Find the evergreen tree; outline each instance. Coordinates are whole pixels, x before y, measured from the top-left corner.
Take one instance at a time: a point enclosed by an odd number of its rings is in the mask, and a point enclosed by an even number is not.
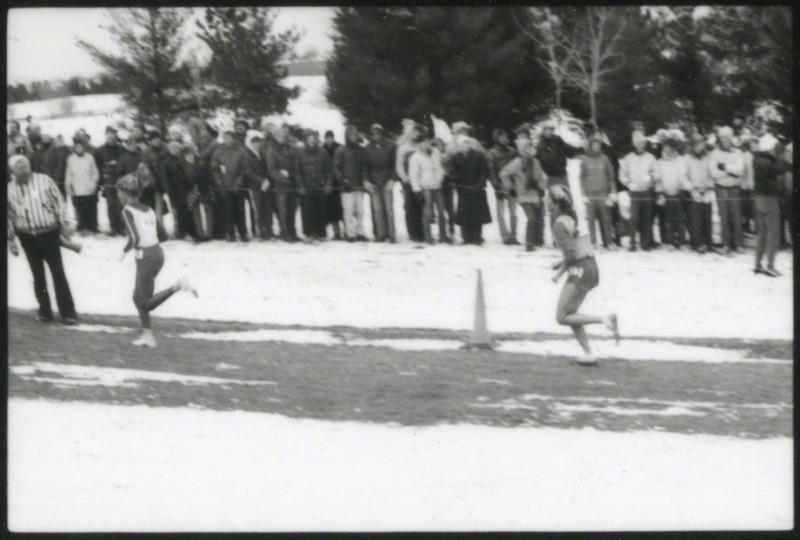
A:
[[[536,61],[533,41],[520,33],[510,10],[505,8],[460,8],[444,7],[366,8],[339,8],[334,18],[334,48],[327,72],[329,101],[341,109],[348,120],[363,130],[375,121],[396,132],[405,116],[423,121],[432,111],[440,111],[446,121],[464,120],[478,127],[484,137],[495,127],[510,128],[527,119],[547,102],[551,82]]]
[[[208,76],[217,91],[213,93],[209,92],[204,98],[213,106],[220,106],[235,110],[243,107],[250,115],[259,116],[285,112],[290,99],[298,96],[300,91],[297,87],[290,88],[282,84],[288,72],[284,62],[292,58],[294,46],[299,38],[298,34],[291,30],[280,33],[273,32],[274,15],[271,9],[258,7],[237,8],[233,7],[206,8],[204,21],[198,21],[199,37],[211,50],[212,56],[207,69]]]
[[[186,39],[181,32],[188,15],[188,10],[172,8],[127,9],[115,9],[110,11],[111,24],[104,27],[111,35],[121,50],[121,54],[106,52],[83,40],[78,40],[78,45],[84,49],[120,83],[124,101],[134,108],[140,121],[156,122],[163,133],[172,118],[186,107],[188,81],[187,70],[178,59]]]

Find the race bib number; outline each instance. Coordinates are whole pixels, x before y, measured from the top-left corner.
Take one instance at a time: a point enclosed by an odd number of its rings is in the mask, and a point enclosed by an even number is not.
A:
[[[572,267],[568,270],[568,274],[575,277],[579,279],[582,278],[583,273],[584,269],[582,267],[574,266],[576,267]]]

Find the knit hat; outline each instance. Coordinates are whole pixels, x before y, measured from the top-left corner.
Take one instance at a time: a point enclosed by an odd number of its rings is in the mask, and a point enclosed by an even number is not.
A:
[[[761,152],[773,152],[778,143],[778,139],[771,134],[767,133],[758,140],[758,150]]]

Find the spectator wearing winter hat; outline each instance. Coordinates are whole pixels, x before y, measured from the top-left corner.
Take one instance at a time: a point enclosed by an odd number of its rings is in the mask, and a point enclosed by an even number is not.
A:
[[[410,183],[409,172],[408,168],[410,159],[416,149],[419,138],[417,126],[413,120],[407,119],[403,121],[403,131],[397,142],[397,153],[395,163],[397,175],[400,179],[403,187],[406,227],[410,239],[415,242],[424,242],[424,233],[422,221],[422,202]],[[447,171],[449,162],[445,156],[443,165]]]
[[[709,158],[710,174],[714,180],[722,234],[723,253],[728,254],[738,251],[743,248],[743,239],[741,205],[741,188],[744,180],[745,168],[745,162],[741,151],[732,146],[733,130],[727,126],[720,129],[717,134],[718,145],[711,153]]]
[[[656,158],[650,153],[645,150],[647,141],[643,133],[635,130],[632,137],[634,151],[627,154],[620,162],[620,180],[629,192],[631,202],[630,207],[631,216],[630,221],[630,251],[636,251],[637,247],[636,238],[638,233],[642,249],[648,251],[653,248],[652,223],[654,196],[654,185],[657,163]]]
[[[248,242],[247,230],[245,219],[245,192],[244,188],[245,166],[245,149],[236,139],[233,131],[229,130],[224,133],[222,143],[212,157],[211,168],[214,175],[215,185],[221,199],[221,205],[224,211],[222,217],[225,236],[228,242],[235,242],[237,229],[241,242]]]
[[[302,212],[303,234],[312,241],[326,240],[327,236],[326,229],[327,224],[326,213],[326,189],[330,185],[333,174],[332,161],[327,151],[321,146],[318,133],[314,131],[309,131],[306,136],[304,148],[297,151],[297,177],[299,189],[302,200]]]
[[[118,162],[125,150],[118,140],[118,131],[112,126],[108,126],[105,133],[106,139],[105,143],[97,149],[96,156],[97,165],[100,172],[100,180],[103,187],[103,196],[106,200],[107,210],[111,235],[125,235],[125,230],[122,218],[122,207],[117,196],[115,170]]]
[[[371,140],[366,147],[367,173],[368,179],[365,183],[366,190],[370,197],[373,220],[375,225],[375,240],[379,242],[387,241],[396,242],[396,236],[393,207],[393,192],[395,176],[397,148],[385,137],[383,127],[379,124],[372,124],[371,129]]]
[[[684,156],[679,155],[677,149],[678,143],[673,137],[669,137],[662,142],[662,157],[657,161],[656,190],[658,196],[664,199],[665,228],[661,230],[664,236],[662,241],[675,249],[680,249],[684,233],[683,228],[683,216],[680,198],[680,191],[689,188],[689,178],[688,165]]]
[[[18,154],[24,155],[30,157],[33,151],[30,141],[21,133],[20,124],[17,120],[12,120],[9,124],[8,128],[7,151],[7,156],[10,157],[13,155]]]
[[[616,198],[616,189],[614,171],[610,160],[602,151],[602,139],[596,135],[589,138],[587,153],[581,160],[580,173],[580,186],[586,208],[588,225],[592,244],[596,246],[596,223],[599,222],[603,246],[608,250],[612,247],[611,213],[610,206]]]
[[[562,185],[568,187],[567,170],[566,171],[567,158],[575,154],[576,150],[569,146],[560,136],[556,134],[556,121],[550,120],[544,123],[537,150],[537,159],[539,160],[548,180],[548,188],[557,185]]]
[[[457,143],[459,151],[452,159],[454,183],[458,194],[458,207],[456,215],[457,224],[461,227],[461,233],[464,244],[482,245],[483,241],[482,229],[485,224],[491,223],[491,217],[485,188],[490,176],[487,158],[471,137],[462,134],[457,137]]]
[[[544,245],[544,195],[546,188],[546,177],[536,156],[536,143],[526,136],[518,136],[516,143],[519,156],[507,164],[500,172],[500,177],[504,187],[508,191],[515,190],[517,199],[527,218],[526,231],[526,251],[530,252],[534,251],[535,247]]]
[[[295,165],[295,155],[296,149],[289,139],[289,131],[287,126],[282,126],[273,133],[273,142],[267,155],[267,171],[270,182],[275,195],[275,204],[277,211],[280,229],[280,236],[283,241],[290,242],[298,241],[295,224],[297,209],[297,191],[298,186]]]
[[[779,245],[780,227],[780,198],[782,190],[781,181],[782,169],[778,152],[780,151],[778,141],[773,135],[767,133],[758,140],[758,149],[754,156],[753,166],[754,170],[754,188],[757,230],[756,254],[754,273],[763,274],[773,277],[777,277],[781,274],[775,269],[775,260]],[[766,253],[767,259],[767,268],[762,267],[762,261]]]
[[[713,192],[713,180],[710,175],[708,154],[706,150],[706,138],[699,133],[692,137],[690,151],[686,158],[688,181],[688,188],[691,194],[690,220],[691,232],[690,236],[692,248],[701,254],[714,250],[712,241],[711,226]]]
[[[82,232],[87,231],[93,233],[98,233],[97,214],[97,193],[100,174],[94,158],[86,149],[83,139],[76,137],[73,143],[73,152],[67,160],[65,179],[67,193],[71,196],[77,220],[76,232]]]
[[[517,238],[517,218],[516,213],[517,201],[515,188],[506,191],[500,178],[500,171],[514,159],[518,157],[518,152],[511,144],[507,132],[502,129],[494,129],[493,134],[493,146],[488,152],[487,158],[491,177],[491,182],[495,193],[496,203],[496,214],[502,240],[505,245],[519,245]],[[509,226],[506,225],[505,211],[508,207],[509,221]]]

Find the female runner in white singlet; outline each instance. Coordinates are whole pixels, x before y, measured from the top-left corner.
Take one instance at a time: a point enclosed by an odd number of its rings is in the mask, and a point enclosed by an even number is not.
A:
[[[141,337],[134,341],[134,345],[155,348],[157,343],[150,326],[150,313],[177,292],[186,291],[197,297],[197,293],[184,276],[169,288],[154,294],[156,277],[164,265],[164,254],[159,242],[166,238],[166,234],[153,209],[139,202],[140,188],[138,180],[132,175],[127,175],[119,180],[116,185],[120,201],[123,206],[122,214],[128,236],[128,242],[124,248],[122,258],[130,249],[135,249],[136,269],[136,280],[133,299],[139,314],[143,330]]]
[[[563,186],[553,186],[549,191],[549,201],[551,220],[551,228],[556,245],[562,251],[563,259],[552,266],[557,271],[552,280],[556,283],[565,272],[569,275],[559,298],[556,317],[559,324],[570,326],[585,354],[583,358],[577,358],[576,363],[583,365],[596,365],[597,360],[591,349],[584,326],[591,324],[603,324],[612,332],[617,342],[620,341],[617,314],[601,316],[583,314],[578,311],[588,292],[599,284],[599,271],[591,245],[585,236],[579,236],[577,215],[572,204],[572,200],[567,188]]]

